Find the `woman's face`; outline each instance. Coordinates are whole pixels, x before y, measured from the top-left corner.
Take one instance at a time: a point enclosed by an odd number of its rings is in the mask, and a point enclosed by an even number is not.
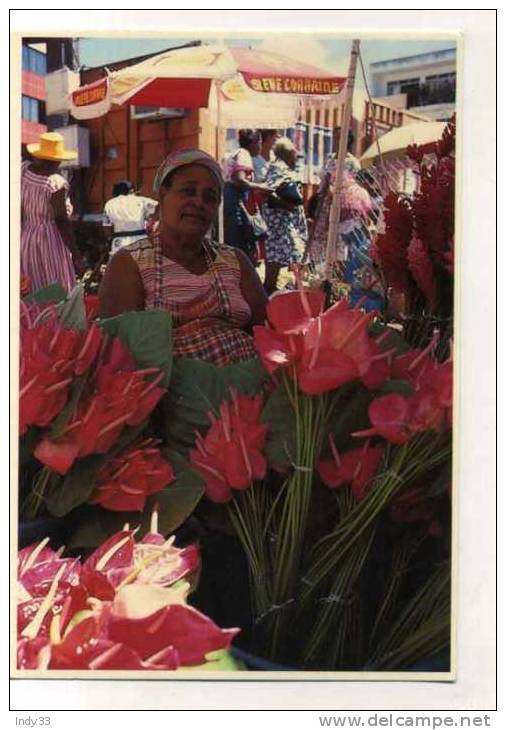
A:
[[[260,153],[262,145],[262,139],[259,133],[254,136],[249,146],[248,145],[248,150],[252,157],[258,156]]]
[[[296,164],[297,156],[297,149],[293,148],[286,149],[280,150],[278,155],[290,168],[294,169]]]
[[[198,238],[203,238],[214,220],[219,206],[220,198],[220,186],[212,172],[202,165],[190,164],[176,170],[172,176],[169,187],[162,186],[160,190],[160,217],[164,226],[181,235]]]

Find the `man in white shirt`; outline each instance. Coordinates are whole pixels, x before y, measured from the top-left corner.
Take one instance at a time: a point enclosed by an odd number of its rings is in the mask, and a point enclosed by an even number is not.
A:
[[[146,237],[146,224],[149,219],[154,216],[158,203],[153,199],[136,194],[132,183],[126,179],[113,185],[113,197],[105,204],[103,216],[103,225],[108,235],[112,235],[111,256],[124,246]]]

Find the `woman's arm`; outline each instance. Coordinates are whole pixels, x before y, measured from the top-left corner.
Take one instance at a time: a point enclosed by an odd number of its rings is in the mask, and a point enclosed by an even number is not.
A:
[[[245,170],[237,170],[232,176],[232,181],[238,190],[259,191],[271,196],[274,191],[266,183],[258,183],[248,180]]]
[[[145,293],[139,270],[133,258],[125,251],[119,250],[110,260],[99,289],[99,317],[106,317],[115,316],[124,312],[144,309],[145,303]]]
[[[266,317],[266,306],[268,298],[260,279],[255,269],[246,255],[240,249],[234,249],[238,259],[240,267],[240,286],[241,292],[244,298],[249,305],[251,310],[251,324],[264,324]]]
[[[56,225],[65,244],[69,250],[72,256],[76,270],[78,274],[83,265],[82,257],[76,245],[72,225],[67,208],[66,201],[67,192],[65,187],[62,187],[52,195],[50,200],[54,213]]]

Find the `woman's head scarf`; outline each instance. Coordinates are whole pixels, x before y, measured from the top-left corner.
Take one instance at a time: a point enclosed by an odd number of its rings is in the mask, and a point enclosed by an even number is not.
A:
[[[179,168],[188,165],[196,164],[204,166],[212,172],[218,181],[221,192],[223,189],[224,181],[220,165],[208,154],[198,149],[184,149],[172,153],[165,159],[158,169],[154,179],[153,188],[154,192],[158,193],[167,176]]]

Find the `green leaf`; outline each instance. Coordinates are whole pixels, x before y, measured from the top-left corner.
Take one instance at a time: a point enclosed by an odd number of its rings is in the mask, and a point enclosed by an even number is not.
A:
[[[247,361],[222,367],[217,367],[199,360],[183,358],[176,358],[174,361],[170,386],[168,393],[164,400],[166,431],[166,438],[169,443],[187,447],[193,445],[195,438],[195,429],[205,433],[210,424],[207,413],[211,410],[217,412],[221,401],[230,399],[230,388],[234,387],[242,393],[252,395],[259,392],[269,377],[261,362],[257,359]]]
[[[62,517],[76,507],[86,502],[93,491],[99,470],[108,461],[120,453],[142,433],[146,426],[146,422],[137,426],[124,428],[111,450],[106,454],[94,454],[77,460],[63,479],[59,479],[57,484],[48,491],[45,501],[48,509],[53,516]]]
[[[245,667],[235,660],[227,650],[221,649],[209,653],[205,655],[206,661],[204,664],[187,667],[181,667],[175,672],[184,673],[198,671],[240,671],[246,669]]]
[[[166,311],[156,310],[127,312],[111,318],[100,320],[100,327],[109,335],[114,338],[118,337],[131,353],[137,365],[142,368],[151,367],[159,367],[165,374],[163,385],[167,386],[171,375],[172,359],[172,323],[170,314]]]
[[[389,335],[382,344],[382,349],[385,350],[395,348],[399,354],[405,353],[413,348],[408,343],[397,328],[391,326],[385,325],[378,321],[375,321],[369,328],[369,334],[375,337],[379,336],[386,331]]]
[[[296,460],[296,428],[295,415],[284,386],[279,384],[276,389],[271,393],[263,410],[261,420],[269,425],[269,429],[265,449],[265,455],[270,465],[282,468],[290,467]]]
[[[387,380],[381,387],[378,392],[386,394],[387,393],[397,393],[403,396],[410,397],[413,393],[413,388],[411,384],[407,381],[403,380]]]
[[[147,501],[143,512],[113,512],[98,506],[91,508],[84,514],[81,522],[74,532],[69,543],[70,548],[96,547],[117,531],[121,530],[125,523],[129,523],[132,528],[140,527],[137,537],[140,538],[149,531],[152,511],[158,505],[158,529],[161,534],[167,536],[174,532],[190,515],[198,503],[204,492],[203,480],[199,474],[191,468],[186,460],[175,451],[162,449],[163,454],[171,463],[175,472],[176,480],[159,492],[150,496]]]
[[[136,527],[139,523],[140,513],[115,512],[106,510],[99,506],[95,505],[84,512],[80,522],[73,532],[69,540],[68,545],[69,549],[95,548],[116,532],[120,531],[128,521],[131,527]]]
[[[84,288],[81,284],[77,284],[72,291],[69,296],[65,301],[60,303],[57,307],[61,324],[68,329],[85,330],[87,326],[86,314],[86,310],[84,302]]]
[[[68,401],[63,409],[53,421],[47,435],[49,439],[54,439],[58,437],[63,429],[69,422],[81,397],[88,378],[88,373],[84,373],[83,375],[75,377],[71,383]]]
[[[148,531],[152,511],[157,504],[158,507],[158,528],[160,533],[167,536],[176,530],[191,514],[204,494],[204,481],[200,474],[190,466],[188,462],[182,456],[172,449],[162,449],[162,454],[171,464],[174,468],[176,479],[164,489],[157,493],[150,496],[147,500],[141,524],[141,535]]]
[[[360,385],[352,384],[347,395],[339,399],[333,409],[329,417],[328,430],[333,436],[338,449],[345,449],[357,447],[362,443],[359,440],[350,436],[355,431],[366,429],[370,426],[368,415],[368,407],[375,396]],[[325,440],[324,442],[324,448],[326,448]]]
[[[61,302],[61,301],[66,299],[67,295],[66,289],[58,283],[54,283],[40,289],[23,298],[23,301],[27,303],[36,302],[42,304],[48,304]]]
[[[63,479],[59,480],[57,484],[49,490],[46,496],[46,505],[50,513],[57,517],[62,517],[76,507],[87,501],[93,491],[98,471],[105,461],[106,457],[102,455],[92,455],[78,460]]]

